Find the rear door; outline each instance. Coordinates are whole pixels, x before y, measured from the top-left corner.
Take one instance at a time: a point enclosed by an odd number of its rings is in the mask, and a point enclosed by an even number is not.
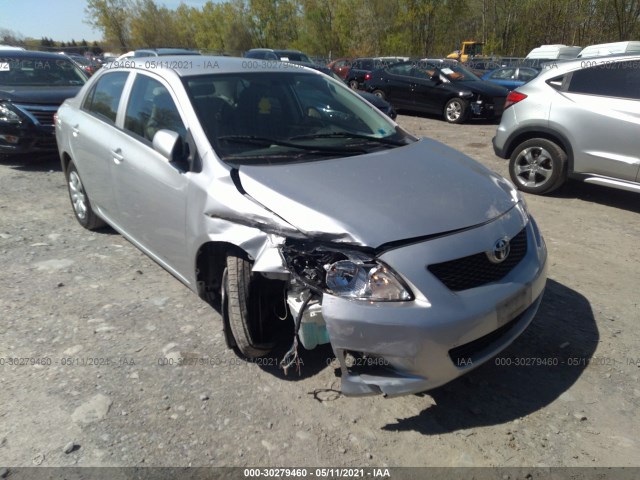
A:
[[[186,283],[186,278],[178,273],[188,271],[190,259],[186,258],[187,249],[185,228],[187,198],[190,173],[182,171],[180,166],[172,164],[152,147],[153,137],[158,130],[165,129],[176,132],[187,142],[187,128],[175,98],[175,94],[166,82],[151,73],[146,72],[136,74],[127,99],[121,106],[123,112],[118,121],[123,126],[113,144],[114,154],[112,172],[113,186],[118,208],[118,227],[139,246]]]
[[[635,181],[638,177],[640,166],[640,60],[600,64],[572,73],[564,96],[567,101],[553,102],[550,118],[570,126],[568,130],[572,136],[572,144],[574,152],[574,172],[579,173],[596,174],[626,180]]]
[[[383,85],[381,85],[388,101],[394,106],[398,108],[414,108],[414,92],[412,86],[415,82],[414,78],[411,76],[412,66],[409,62],[405,64],[398,64],[385,69],[382,79]]]
[[[71,122],[71,129],[70,148],[78,171],[94,208],[100,213],[110,218],[116,215],[117,208],[110,179],[111,174],[112,152],[118,133],[115,122],[124,87],[130,72],[123,72],[113,71],[102,75],[89,91],[83,100],[80,111],[70,118]]]

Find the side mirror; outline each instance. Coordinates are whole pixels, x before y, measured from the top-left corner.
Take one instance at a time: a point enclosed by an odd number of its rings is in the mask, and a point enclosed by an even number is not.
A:
[[[152,143],[153,148],[164,157],[166,158],[168,162],[174,164],[183,170],[188,171],[189,167],[185,150],[185,145],[182,139],[178,133],[167,129],[159,129],[154,135]]]

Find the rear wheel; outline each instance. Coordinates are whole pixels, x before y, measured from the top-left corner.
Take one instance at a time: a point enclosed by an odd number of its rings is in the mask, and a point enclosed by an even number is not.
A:
[[[73,162],[70,162],[66,172],[67,185],[71,202],[75,216],[79,223],[85,228],[89,230],[94,230],[105,226],[105,222],[93,212],[91,203],[75,166]]]
[[[353,79],[348,82],[349,87],[354,90],[358,90],[359,86],[359,84],[357,80]]]
[[[520,190],[534,194],[546,194],[560,187],[566,180],[567,155],[561,147],[552,141],[541,138],[534,138],[524,142],[516,148],[510,158],[509,169],[511,179]]]
[[[269,307],[269,301],[267,280],[258,275],[253,275],[251,271],[251,263],[244,258],[233,255],[229,255],[226,260],[226,268],[223,276],[224,300],[223,304],[235,345],[240,353],[248,359],[266,356],[274,347],[273,341],[275,330],[272,320],[272,313]]]
[[[444,110],[444,117],[447,122],[456,124],[460,124],[466,121],[468,117],[469,109],[469,104],[466,100],[459,98],[451,98],[446,104]]]
[[[376,89],[378,90],[374,90],[372,93],[378,97],[384,100],[386,100],[385,94],[382,90]]]

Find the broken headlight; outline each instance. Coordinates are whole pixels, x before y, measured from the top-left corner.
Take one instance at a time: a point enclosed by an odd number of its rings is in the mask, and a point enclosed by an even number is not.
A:
[[[375,301],[406,301],[411,300],[412,296],[409,292],[388,267],[378,263],[361,263],[348,260],[341,260],[327,266],[326,281],[327,289],[337,296],[355,299]]]
[[[389,267],[374,259],[374,252],[357,251],[344,248],[312,243],[288,241],[280,250],[287,267],[296,280],[318,293],[324,292],[344,298],[373,301],[406,301],[413,300],[413,296],[409,290],[399,278]]]

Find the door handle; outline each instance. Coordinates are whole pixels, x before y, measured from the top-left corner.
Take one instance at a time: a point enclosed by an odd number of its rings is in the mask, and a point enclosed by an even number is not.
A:
[[[79,124],[77,124],[72,127],[72,134],[74,137],[78,137],[79,135]]]
[[[124,161],[124,157],[122,154],[122,150],[119,148],[116,149],[111,151],[113,158],[114,163],[119,164],[123,162]]]

